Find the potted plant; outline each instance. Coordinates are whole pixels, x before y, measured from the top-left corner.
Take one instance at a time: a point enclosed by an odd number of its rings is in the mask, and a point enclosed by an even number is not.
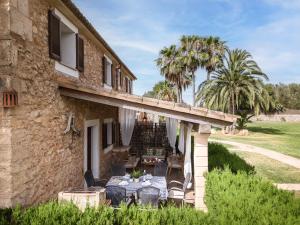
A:
[[[134,182],[139,182],[139,178],[142,176],[142,172],[139,170],[133,170],[131,174],[132,178],[133,176]]]

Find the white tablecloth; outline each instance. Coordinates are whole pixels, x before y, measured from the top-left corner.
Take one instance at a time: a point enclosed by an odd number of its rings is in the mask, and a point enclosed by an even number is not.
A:
[[[128,180],[128,185],[119,185],[120,182],[124,180],[124,178],[119,176],[114,176],[108,181],[107,186],[111,185],[124,187],[126,190],[126,194],[128,197],[132,195],[132,194],[136,195],[135,194],[138,189],[143,187],[142,185],[142,181],[138,182],[139,183],[133,182],[129,182]],[[165,177],[155,176],[153,176],[151,180],[149,180],[151,183],[151,185],[149,185],[157,188],[160,189],[160,199],[162,200],[166,200],[168,196],[167,185],[167,183]]]

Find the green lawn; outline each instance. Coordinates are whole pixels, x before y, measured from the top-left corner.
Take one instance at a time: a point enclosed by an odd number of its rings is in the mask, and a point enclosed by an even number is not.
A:
[[[280,162],[276,160],[271,159],[263,155],[255,153],[248,152],[234,151],[237,155],[244,159],[250,164],[255,166],[255,170],[257,174],[258,175],[267,179],[273,182],[274,183],[300,183],[300,169],[296,168]],[[227,147],[231,150],[233,150],[233,148],[229,147]]]
[[[223,140],[234,141],[248,144],[273,150],[295,157],[300,158],[300,122],[253,122],[248,125],[249,135],[247,136],[227,135],[223,135],[218,132],[217,134],[212,134],[210,138]]]

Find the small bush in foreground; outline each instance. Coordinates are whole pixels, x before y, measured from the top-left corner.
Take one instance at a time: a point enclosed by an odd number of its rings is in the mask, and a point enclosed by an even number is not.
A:
[[[213,218],[215,224],[288,224],[300,224],[300,200],[294,198],[293,193],[281,190],[279,190],[269,182],[255,175],[240,171],[234,174],[227,167],[224,171],[218,170],[214,170],[207,175],[206,192],[206,203],[210,213],[211,218]]]
[[[230,170],[234,173],[236,173],[239,171],[244,171],[248,173],[253,173],[254,171],[254,166],[249,165],[245,160],[241,158],[237,155],[233,153],[230,153],[228,150],[224,145],[216,143],[209,143],[208,146],[208,163],[209,171],[211,171],[216,168],[219,169],[224,169],[226,165],[229,166]]]

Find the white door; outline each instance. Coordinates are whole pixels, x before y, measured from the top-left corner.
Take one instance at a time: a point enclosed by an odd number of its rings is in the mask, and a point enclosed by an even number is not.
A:
[[[87,120],[86,122],[85,120],[84,141],[84,172],[88,170],[92,171],[95,178],[100,178],[100,164],[99,143],[99,120]]]

